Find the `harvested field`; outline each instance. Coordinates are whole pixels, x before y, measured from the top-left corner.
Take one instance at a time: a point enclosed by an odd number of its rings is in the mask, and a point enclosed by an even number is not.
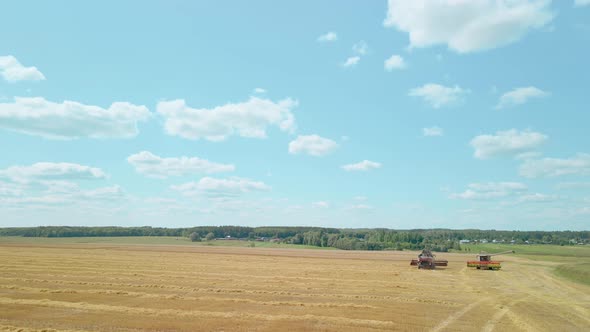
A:
[[[194,331],[198,330],[215,331],[248,330],[253,331],[302,330],[340,331],[417,330],[444,331],[470,330],[493,331],[581,331],[590,329],[590,287],[558,278],[551,272],[556,263],[504,256],[503,270],[494,272],[467,269],[464,262],[474,255],[444,254],[438,256],[449,260],[449,266],[435,271],[418,270],[408,262],[417,255],[413,252],[368,252],[321,250],[158,245],[82,244],[39,244],[32,240],[28,243],[0,243],[0,331]]]

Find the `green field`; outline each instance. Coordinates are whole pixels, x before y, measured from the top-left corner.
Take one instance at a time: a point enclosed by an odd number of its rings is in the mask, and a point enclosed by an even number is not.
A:
[[[242,247],[273,248],[289,248],[329,250],[338,250],[334,248],[300,245],[253,241],[233,240],[217,240],[197,242],[192,242],[187,238],[181,237],[151,236],[123,237],[64,237],[58,238],[36,237],[0,236],[0,243],[24,243],[47,244],[114,244],[137,245],[178,245],[211,246]]]
[[[462,252],[469,252],[476,254],[482,251],[490,253],[501,252],[510,250],[514,250],[516,255],[521,256],[525,256],[530,259],[536,259],[554,261],[560,261],[563,257],[576,258],[585,258],[590,259],[590,246],[585,245],[569,246],[547,245],[523,245],[501,244],[489,244],[472,244],[462,245]]]
[[[462,252],[466,252],[476,254],[482,251],[490,253],[500,252],[510,250],[515,250],[515,255],[538,261],[548,261],[562,264],[556,266],[553,272],[558,276],[583,284],[590,285],[590,246],[586,245],[569,246],[547,245],[523,245],[501,244],[491,244],[474,244],[462,245]]]
[[[554,271],[556,275],[581,283],[585,284],[590,286],[590,261],[585,263],[573,264],[564,264],[557,267]]]

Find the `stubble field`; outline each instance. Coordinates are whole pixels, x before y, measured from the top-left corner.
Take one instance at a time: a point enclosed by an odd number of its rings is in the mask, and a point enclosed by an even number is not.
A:
[[[19,243],[0,242],[0,331],[230,331],[239,330],[258,331],[309,330],[332,331],[425,330],[430,331],[581,331],[590,329],[590,287],[556,277],[552,271],[557,263],[506,255],[501,271],[479,271],[466,268],[465,261],[474,257],[466,254],[439,254],[450,262],[448,268],[432,271],[418,270],[408,262],[416,256],[416,252],[377,252],[268,248],[252,248],[178,245],[45,243],[32,241]]]

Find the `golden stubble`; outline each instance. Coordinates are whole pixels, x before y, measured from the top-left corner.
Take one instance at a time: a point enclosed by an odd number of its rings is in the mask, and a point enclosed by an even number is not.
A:
[[[465,263],[473,255],[453,254],[438,254],[449,261],[449,267],[431,271],[419,270],[409,265],[416,252],[373,252],[284,249],[176,246],[168,245],[64,244],[37,244],[32,243],[0,244],[0,331],[295,331],[374,331],[381,330],[472,331],[525,331],[586,330],[590,325],[590,295],[588,287],[556,278],[551,272],[553,263],[527,260],[517,257],[506,257],[501,271],[479,271],[466,268]]]

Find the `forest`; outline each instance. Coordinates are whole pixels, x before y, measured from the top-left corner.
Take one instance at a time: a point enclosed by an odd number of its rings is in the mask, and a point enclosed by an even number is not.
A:
[[[460,240],[468,240],[472,242],[497,242],[501,243],[573,245],[590,243],[590,231],[516,231],[467,229],[463,230],[441,229],[420,229],[404,230],[382,229],[339,229],[335,228],[268,226],[262,227],[227,226],[203,226],[183,228],[143,227],[82,227],[60,226],[44,226],[46,227],[0,228],[0,236],[45,237],[89,237],[158,236],[187,237],[194,241],[234,238],[244,240],[269,241],[323,247],[332,247],[345,250],[396,250],[429,248],[434,251],[445,252],[451,249],[460,250]]]

